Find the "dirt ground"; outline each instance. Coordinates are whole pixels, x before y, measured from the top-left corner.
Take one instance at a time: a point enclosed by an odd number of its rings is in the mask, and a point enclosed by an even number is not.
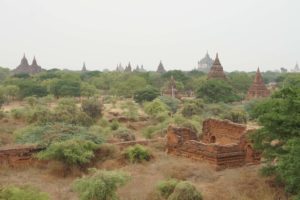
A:
[[[275,188],[270,188],[265,179],[258,175],[258,169],[261,167],[256,165],[232,169],[228,169],[221,171],[212,170],[212,166],[205,162],[193,161],[188,159],[170,156],[163,152],[156,149],[151,149],[154,154],[154,159],[149,162],[141,164],[119,164],[117,160],[107,160],[97,165],[97,168],[112,170],[115,169],[126,171],[131,175],[131,180],[123,187],[119,189],[118,193],[121,200],[142,200],[151,199],[151,192],[153,192],[158,181],[170,178],[176,178],[182,180],[187,180],[193,183],[202,194],[205,200],[259,200],[264,199],[264,200],[283,199],[282,193],[278,192]],[[31,185],[36,187],[43,191],[49,193],[52,200],[78,200],[77,194],[73,191],[71,185],[77,176],[71,176],[64,178],[60,176],[54,175],[50,171],[51,166],[45,167],[31,167],[23,169],[0,169],[0,185]]]

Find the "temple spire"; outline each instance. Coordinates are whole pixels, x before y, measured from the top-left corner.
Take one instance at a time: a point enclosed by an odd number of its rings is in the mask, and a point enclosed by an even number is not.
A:
[[[226,80],[226,76],[223,70],[223,68],[219,60],[219,57],[217,52],[216,57],[212,66],[208,75],[208,79],[213,79],[213,78],[217,79],[221,79]]]
[[[160,62],[158,66],[157,71],[159,73],[165,73],[166,71],[163,65],[161,59]]]
[[[32,62],[32,66],[37,66],[37,62],[35,56],[34,57]]]
[[[266,97],[270,95],[270,92],[266,87],[263,80],[260,70],[260,68],[258,67],[256,72],[255,77],[251,86],[248,91],[246,99],[249,100],[255,98],[261,98]]]
[[[81,71],[84,72],[86,72],[87,71],[85,62],[83,62],[83,66]]]

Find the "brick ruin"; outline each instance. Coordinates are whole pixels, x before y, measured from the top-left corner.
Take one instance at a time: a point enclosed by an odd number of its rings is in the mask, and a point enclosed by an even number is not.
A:
[[[256,98],[262,98],[270,96],[270,92],[265,85],[261,74],[259,68],[258,68],[252,85],[251,86],[248,91],[246,99],[248,100]]]
[[[250,142],[248,141],[246,136],[254,129],[250,130],[245,126],[238,124],[226,120],[206,119],[203,124],[202,136],[201,140],[197,137],[197,133],[188,128],[177,127],[172,125],[168,126],[167,139],[167,151],[169,154],[187,157],[196,160],[205,160],[214,165],[217,170],[242,166],[248,164],[258,164],[260,161],[260,153],[254,151]]]
[[[0,147],[0,166],[17,167],[29,165],[36,161],[36,160],[33,155],[38,152],[42,150],[43,148],[32,145],[14,145],[12,146],[8,146]]]

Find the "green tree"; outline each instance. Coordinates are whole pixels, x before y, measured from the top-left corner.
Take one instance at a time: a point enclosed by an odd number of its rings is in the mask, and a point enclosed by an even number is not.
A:
[[[239,72],[235,71],[228,74],[229,80],[230,83],[235,90],[239,93],[243,95],[247,92],[252,83],[253,79],[252,78],[248,73],[244,72]]]
[[[123,186],[129,181],[130,177],[128,174],[120,171],[107,171],[101,170],[91,169],[89,175],[88,175],[76,180],[73,185],[74,190],[79,193],[80,200],[117,200],[119,199],[116,193],[116,191],[119,187]]]
[[[220,102],[226,102],[224,103],[230,102],[237,101],[241,99],[234,91],[231,85],[226,81],[220,80],[216,80],[213,79],[206,81],[204,84],[199,87],[196,94],[198,98],[202,98],[203,99],[207,102],[213,103]]]
[[[300,164],[299,144],[300,128],[299,126],[300,122],[300,88],[296,86],[292,87],[286,87],[277,92],[269,99],[259,103],[253,108],[253,116],[258,118],[258,122],[263,127],[254,134],[251,137],[254,142],[255,148],[262,151],[267,164],[262,171],[266,174],[273,175],[273,174],[277,175],[277,178],[286,184],[287,191],[291,193],[300,195],[300,185],[299,172]],[[274,166],[273,162],[279,163]]]
[[[137,145],[129,147],[124,151],[125,158],[127,158],[131,163],[135,163],[145,161],[149,161],[151,157],[151,154],[149,150],[141,145],[137,144]]]
[[[159,114],[164,112],[168,112],[168,108],[161,100],[157,99],[155,99],[155,100],[151,102],[145,103],[144,108],[146,113],[153,117],[154,117]]]
[[[59,79],[55,81],[54,81],[50,87],[50,90],[52,94],[56,97],[61,97],[76,96],[80,96],[80,81],[71,79]]]
[[[82,84],[81,82],[80,91],[80,95],[83,96],[90,97],[96,95],[98,91],[97,88],[93,85],[83,82]]]
[[[141,103],[145,101],[151,101],[153,100],[160,95],[160,93],[157,89],[150,86],[146,86],[148,87],[139,90],[134,93],[134,100],[139,103]]]

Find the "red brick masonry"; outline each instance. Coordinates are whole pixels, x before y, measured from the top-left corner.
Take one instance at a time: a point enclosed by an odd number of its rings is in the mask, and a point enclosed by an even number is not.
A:
[[[198,141],[197,134],[189,128],[182,128],[171,125],[168,127],[167,138],[167,152],[174,155],[187,157],[196,160],[206,160],[215,166],[217,170],[227,168],[242,166],[246,164],[258,164],[260,161],[260,153],[254,151],[251,144],[246,137],[252,130],[248,130],[246,126],[238,124],[226,120],[206,119],[203,124],[203,128],[202,139]]]

